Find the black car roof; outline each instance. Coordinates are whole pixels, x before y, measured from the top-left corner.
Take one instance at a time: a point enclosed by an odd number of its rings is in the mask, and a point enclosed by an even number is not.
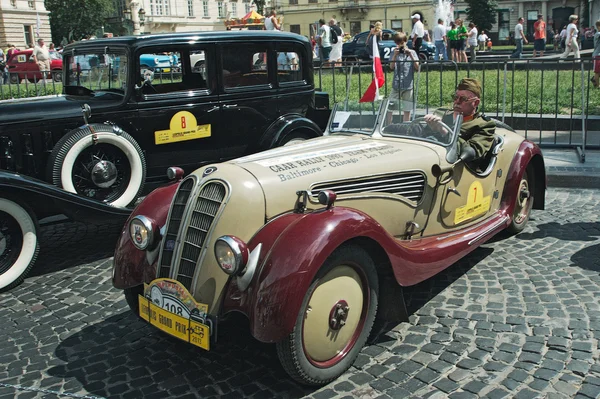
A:
[[[217,31],[195,32],[169,33],[146,34],[135,36],[124,36],[118,37],[87,40],[67,45],[64,51],[85,47],[112,46],[127,46],[134,47],[152,45],[189,43],[191,41],[203,42],[206,41],[241,41],[245,40],[268,41],[290,41],[301,42],[305,45],[309,45],[309,41],[306,37],[293,33],[276,31],[258,30],[247,30],[243,31]]]

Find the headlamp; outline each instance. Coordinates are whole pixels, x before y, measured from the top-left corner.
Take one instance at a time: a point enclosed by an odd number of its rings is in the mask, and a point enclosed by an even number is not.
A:
[[[156,224],[150,219],[141,215],[137,215],[129,222],[129,229],[130,237],[135,247],[141,250],[152,249],[155,243],[155,238]]]
[[[222,236],[216,240],[214,249],[217,262],[223,271],[229,275],[241,274],[245,267],[248,259],[249,253],[248,249],[245,243],[237,237],[231,236]]]

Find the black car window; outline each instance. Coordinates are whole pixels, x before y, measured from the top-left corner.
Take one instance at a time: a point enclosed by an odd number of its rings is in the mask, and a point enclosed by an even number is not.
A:
[[[366,34],[362,35],[361,35],[357,38],[356,43],[360,45],[364,45],[366,44],[366,40],[368,35]]]
[[[303,81],[301,63],[300,55],[294,51],[277,51],[277,68],[278,80],[280,83],[295,82]]]
[[[269,80],[267,64],[267,46],[260,44],[226,44],[222,48],[223,83],[225,90],[240,87],[263,85],[269,84]]]

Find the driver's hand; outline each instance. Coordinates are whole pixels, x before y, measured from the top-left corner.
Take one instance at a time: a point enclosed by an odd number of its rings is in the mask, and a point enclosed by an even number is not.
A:
[[[447,129],[444,128],[440,122],[441,122],[442,118],[436,115],[430,114],[425,114],[424,119],[428,125],[429,128],[433,130],[442,134],[446,134],[448,133]]]

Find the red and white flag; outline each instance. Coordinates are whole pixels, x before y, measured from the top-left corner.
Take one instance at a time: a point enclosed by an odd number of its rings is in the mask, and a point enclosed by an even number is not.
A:
[[[383,86],[385,82],[377,41],[375,36],[373,36],[373,66],[374,78],[372,82],[367,89],[362,97],[359,102],[372,102],[379,98],[379,88]]]

